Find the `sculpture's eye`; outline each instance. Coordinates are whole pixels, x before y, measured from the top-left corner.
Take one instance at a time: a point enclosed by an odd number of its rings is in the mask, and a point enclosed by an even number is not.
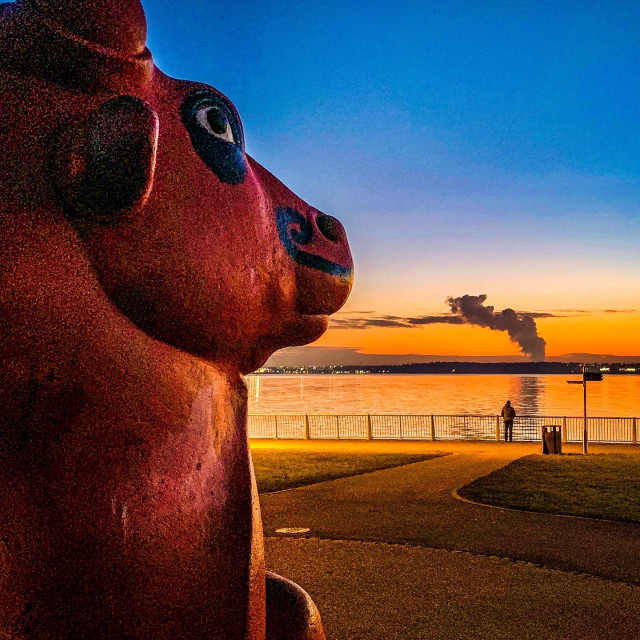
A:
[[[195,150],[203,161],[223,183],[238,184],[243,182],[247,168],[244,152],[244,138],[239,118],[232,104],[223,97],[212,90],[197,89],[186,96],[181,106],[181,116]]]
[[[196,112],[196,120],[203,128],[211,134],[231,143],[236,143],[228,118],[219,107],[213,106],[206,106],[199,108]]]

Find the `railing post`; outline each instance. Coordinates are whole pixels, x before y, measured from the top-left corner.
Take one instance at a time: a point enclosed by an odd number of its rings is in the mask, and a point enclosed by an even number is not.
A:
[[[434,416],[435,415],[431,414],[430,419],[430,437],[431,441],[435,441],[435,425]]]
[[[367,413],[367,440],[372,440],[372,430],[371,415]]]
[[[495,435],[495,440],[499,442],[500,440],[500,416],[496,416]]]
[[[400,415],[400,440],[402,440],[404,439],[403,434],[403,417],[404,416]]]
[[[278,417],[276,414],[275,421],[275,438],[277,441],[278,437]]]
[[[567,419],[565,415],[562,420],[562,437],[561,439],[563,444],[566,444],[568,440],[567,439]]]
[[[337,439],[340,440],[340,426],[339,417],[340,416],[336,415],[336,427]]]
[[[637,433],[637,418],[633,417],[632,428],[632,444],[638,444]]]
[[[310,439],[310,431],[309,418],[308,414],[305,414],[305,439],[308,440]]]

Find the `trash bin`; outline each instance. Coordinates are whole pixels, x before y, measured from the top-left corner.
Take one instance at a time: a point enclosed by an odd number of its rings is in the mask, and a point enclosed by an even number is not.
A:
[[[547,425],[542,427],[542,436],[543,454],[562,454],[561,425]]]

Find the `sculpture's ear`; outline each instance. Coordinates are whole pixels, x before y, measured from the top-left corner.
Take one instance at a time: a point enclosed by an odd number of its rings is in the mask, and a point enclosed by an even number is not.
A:
[[[57,142],[58,153],[55,169],[55,178],[58,191],[63,200],[68,217],[73,220],[109,225],[116,224],[124,212],[144,205],[152,189],[158,138],[158,118],[154,110],[146,102],[131,96],[120,96],[102,104],[98,111],[86,120],[72,125],[61,133]]]

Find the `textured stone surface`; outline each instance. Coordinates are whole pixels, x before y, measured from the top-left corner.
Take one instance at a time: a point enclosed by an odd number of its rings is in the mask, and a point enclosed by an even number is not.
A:
[[[261,639],[265,636],[266,598],[261,522],[246,435],[246,391],[241,375],[259,367],[275,349],[316,340],[326,329],[328,316],[344,303],[351,287],[352,261],[341,224],[304,203],[245,153],[241,123],[232,103],[210,86],[171,79],[156,69],[145,46],[145,16],[137,0],[122,2],[29,0],[0,8],[0,210],[0,404],[0,638],[171,638],[188,637]],[[274,579],[270,587],[274,621],[285,607],[308,620],[302,639],[324,637],[314,607],[301,613],[302,593],[291,602],[292,584]],[[299,214],[282,223],[281,209]]]

